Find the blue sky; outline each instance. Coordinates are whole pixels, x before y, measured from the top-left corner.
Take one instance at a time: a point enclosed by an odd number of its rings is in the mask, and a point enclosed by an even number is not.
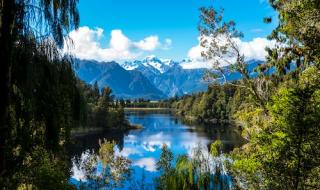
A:
[[[151,48],[147,51],[139,52],[137,57],[145,56],[150,54],[165,58],[171,58],[176,60],[180,60],[187,57],[189,49],[198,45],[198,34],[197,25],[199,21],[199,8],[203,6],[208,6],[212,5],[217,8],[225,8],[225,18],[235,20],[237,24],[237,28],[244,33],[244,37],[241,41],[250,41],[257,37],[264,38],[272,31],[276,23],[270,24],[263,23],[263,18],[267,16],[272,16],[276,17],[274,12],[266,0],[167,0],[80,0],[79,6],[80,16],[80,28],[85,26],[92,30],[96,30],[100,27],[103,31],[100,37],[93,37],[102,49],[110,47],[110,35],[113,30],[120,30],[121,34],[133,42],[138,42],[149,36],[156,36],[158,41],[158,48]]]

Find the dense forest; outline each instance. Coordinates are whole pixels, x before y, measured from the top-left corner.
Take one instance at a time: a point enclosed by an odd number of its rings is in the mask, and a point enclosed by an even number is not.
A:
[[[125,130],[129,125],[125,119],[124,110],[124,106],[121,101],[115,100],[112,94],[112,90],[108,87],[105,87],[100,90],[96,82],[94,85],[87,84],[80,80],[78,80],[76,85],[80,92],[80,98],[82,101],[80,105],[80,109],[82,117],[82,123],[78,125],[78,127],[87,128],[93,128],[114,129]]]
[[[213,119],[218,122],[233,120],[242,124],[243,129],[242,134],[248,143],[228,154],[221,154],[221,142],[217,141],[210,146],[210,159],[204,160],[205,155],[199,151],[193,159],[181,154],[176,160],[166,145],[162,146],[162,153],[156,168],[162,173],[157,179],[157,189],[300,189],[320,189],[320,22],[320,4],[318,0],[269,0],[270,4],[278,14],[278,25],[268,37],[278,43],[275,47],[267,48],[268,55],[265,63],[256,68],[257,76],[253,79],[245,67],[246,59],[240,52],[234,39],[244,36],[236,28],[235,21],[224,21],[223,11],[217,11],[212,7],[200,9],[200,19],[199,28],[201,35],[200,41],[205,50],[201,54],[221,74],[212,74],[208,73],[206,77],[212,80],[219,78],[219,83],[213,82],[206,92],[175,99],[168,101],[182,116],[195,118],[200,121],[208,122]],[[151,102],[142,100],[134,102],[114,101],[111,88],[105,87],[100,91],[97,85],[89,85],[77,79],[72,68],[72,58],[61,53],[65,36],[69,31],[79,26],[79,14],[77,8],[78,0],[45,0],[33,1],[1,0],[0,7],[0,95],[0,189],[76,189],[68,181],[70,175],[67,163],[66,146],[70,141],[71,130],[82,127],[113,129],[117,127],[121,129],[127,125],[123,108],[126,104],[135,107],[153,106]],[[93,155],[88,169],[90,178],[97,182],[93,188],[83,183],[84,188],[94,189],[105,187],[114,188],[120,186],[129,175],[129,160],[114,153],[114,143],[101,142],[98,155]],[[242,74],[242,80],[232,83],[225,81],[221,83],[225,75],[222,64],[233,62],[233,69]],[[96,167],[98,157],[105,169],[100,176],[92,175]],[[227,168],[229,174],[232,178],[227,178],[220,168]],[[155,105],[162,107],[168,107],[167,101]],[[274,22],[271,18],[265,17],[264,23]],[[207,166],[212,163],[216,164],[214,169]],[[276,70],[270,75],[270,69]],[[228,183],[232,180],[232,188]]]
[[[240,105],[244,98],[244,93],[241,89],[234,86],[230,84],[211,84],[206,92],[197,93],[192,95],[187,95],[172,101],[171,106],[175,109],[177,114],[182,116],[193,121],[199,122],[212,123],[230,123],[232,120],[232,116],[235,112],[237,107]]]

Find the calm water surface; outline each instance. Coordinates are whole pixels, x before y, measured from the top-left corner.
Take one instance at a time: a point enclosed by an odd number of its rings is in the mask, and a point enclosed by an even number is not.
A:
[[[143,129],[130,131],[126,134],[120,133],[110,133],[104,134],[88,135],[76,138],[70,152],[71,157],[79,156],[88,149],[98,149],[98,140],[104,138],[111,140],[115,140],[117,143],[116,152],[124,156],[129,158],[132,162],[133,176],[134,180],[139,181],[144,177],[144,183],[148,184],[151,188],[153,185],[153,179],[159,175],[156,169],[156,165],[161,153],[161,148],[163,144],[167,144],[170,149],[174,154],[176,156],[180,154],[190,154],[194,148],[200,144],[207,147],[215,140],[220,139],[224,146],[224,152],[227,152],[243,143],[243,140],[240,136],[239,132],[233,126],[206,126],[187,124],[177,117],[172,114],[168,111],[164,112],[143,112],[136,111],[132,112],[126,112],[127,119],[134,124],[139,124],[143,126]],[[72,183],[76,183],[82,177],[81,171],[73,171],[71,181]]]

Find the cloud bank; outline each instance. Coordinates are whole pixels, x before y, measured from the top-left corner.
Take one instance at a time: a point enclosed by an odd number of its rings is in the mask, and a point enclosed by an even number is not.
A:
[[[240,50],[241,54],[243,54],[244,55],[246,60],[250,60],[254,59],[259,60],[265,60],[267,53],[265,50],[266,47],[273,47],[275,46],[275,42],[267,39],[258,37],[259,38],[255,38],[250,41],[242,41],[242,40],[238,38],[234,39]],[[212,66],[205,62],[201,56],[201,52],[204,51],[204,48],[200,46],[200,43],[189,50],[187,55],[190,60],[189,62],[186,62],[181,65],[186,69],[203,68],[210,68],[210,66]]]
[[[139,40],[133,40],[124,34],[122,30],[116,29],[110,31],[110,39],[107,43],[102,43],[105,34],[103,29],[97,28],[92,29],[86,26],[83,26],[69,33],[68,38],[65,39],[63,52],[74,56],[81,59],[91,59],[99,61],[119,61],[134,60],[146,54],[150,54],[157,50],[171,50],[172,40],[168,38],[162,40],[156,35],[147,36]],[[260,60],[264,60],[267,53],[264,47],[274,47],[275,43],[274,41],[270,41],[265,38],[255,38],[250,41],[243,41],[237,37],[235,40],[241,52],[247,60],[255,59]],[[187,54],[188,60],[182,61],[181,65],[184,69],[205,68],[209,68],[212,66],[204,61],[200,54],[203,49],[199,43],[195,46],[190,48]]]
[[[117,29],[110,32],[110,40],[108,44],[103,45],[101,42],[104,35],[104,30],[100,28],[91,29],[85,26],[70,32],[64,43],[64,47],[63,52],[68,53],[77,57],[81,59],[93,59],[99,61],[112,61],[131,60],[136,58],[142,54],[146,52],[150,52],[154,51],[158,49],[169,49],[172,43],[171,39],[165,39],[164,42],[160,42],[159,36],[155,35],[148,36],[138,41],[134,41],[128,38],[121,30]]]

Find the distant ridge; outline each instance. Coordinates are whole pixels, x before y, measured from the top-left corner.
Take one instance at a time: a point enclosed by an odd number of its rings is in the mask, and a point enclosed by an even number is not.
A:
[[[131,99],[137,98],[154,99],[156,100],[165,98],[166,96],[158,89],[140,72],[134,71],[130,71],[123,69],[120,65],[115,62],[99,62],[91,60],[76,60],[76,64],[75,71],[79,78],[91,84],[93,84],[96,80],[100,88],[105,86],[109,86],[113,90],[113,94],[118,98]]]
[[[129,61],[119,64],[113,61],[111,62],[100,62],[92,60],[84,60],[76,59],[76,65],[74,69],[79,78],[92,85],[96,80],[100,88],[108,85],[112,90],[116,98],[133,99],[142,98],[156,100],[168,98],[176,96],[180,96],[197,92],[206,91],[208,86],[208,82],[204,81],[203,77],[207,69],[203,68],[190,69],[186,69],[180,64],[184,64],[188,61],[193,61],[191,60],[183,60],[182,62],[178,62],[168,59],[161,59],[154,56],[149,56],[142,60]],[[227,81],[232,81],[241,79],[241,74],[237,72],[231,72],[229,67],[225,67]],[[259,64],[263,64],[263,61],[255,60],[251,60],[246,63],[251,76],[255,76],[257,74],[253,71]]]

